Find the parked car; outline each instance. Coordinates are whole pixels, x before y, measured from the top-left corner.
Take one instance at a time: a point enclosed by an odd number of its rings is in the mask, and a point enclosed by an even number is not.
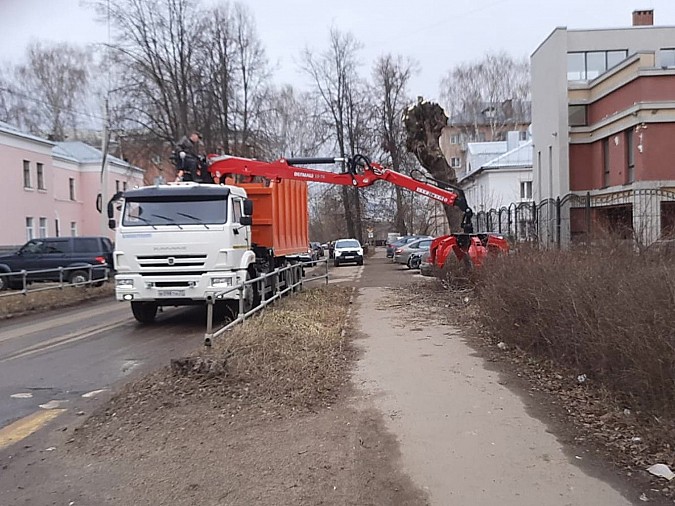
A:
[[[424,238],[420,239],[414,240],[395,249],[394,256],[394,262],[399,264],[406,265],[410,268],[413,268],[411,261],[411,256],[415,253],[421,253],[429,250],[433,238]],[[417,261],[419,261],[418,257]]]
[[[317,257],[317,259],[325,256],[323,247],[322,246],[319,242],[311,242],[310,244],[312,248],[316,251]]]
[[[434,276],[434,268],[433,264],[429,262],[430,250],[426,250],[420,257],[420,261],[419,265],[420,273],[424,276]]]
[[[396,249],[418,239],[427,238],[431,236],[419,235],[406,235],[408,236],[403,236],[396,240],[392,242],[387,244],[386,254],[387,258],[393,258]]]
[[[2,273],[19,272],[25,269],[28,273],[26,279],[28,283],[42,281],[60,281],[61,277],[65,281],[76,284],[88,281],[91,265],[91,280],[100,280],[105,278],[107,270],[112,269],[113,263],[113,243],[106,237],[65,237],[33,239],[24,244],[16,253],[0,256],[0,291],[9,288],[19,289],[23,287],[23,279],[21,275],[16,276],[2,275]],[[50,272],[32,272],[30,271],[51,270]],[[57,268],[65,269],[60,273]]]
[[[334,264],[335,268],[344,263],[354,262],[358,265],[363,265],[363,248],[357,239],[340,239],[335,242],[333,248]]]
[[[302,253],[297,256],[300,261],[307,262],[318,260],[319,256],[318,252],[314,249],[311,243],[308,243],[307,251]]]

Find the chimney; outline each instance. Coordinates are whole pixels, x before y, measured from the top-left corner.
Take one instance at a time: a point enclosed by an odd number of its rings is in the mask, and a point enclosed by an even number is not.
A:
[[[653,26],[654,22],[654,12],[653,8],[648,10],[637,10],[633,11],[632,16],[632,26]]]

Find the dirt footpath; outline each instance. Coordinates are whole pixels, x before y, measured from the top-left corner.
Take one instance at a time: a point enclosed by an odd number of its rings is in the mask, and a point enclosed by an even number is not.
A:
[[[447,505],[597,505],[618,506],[632,503],[607,483],[586,474],[566,456],[561,446],[543,423],[529,415],[521,398],[500,384],[499,374],[485,369],[483,362],[463,340],[457,328],[411,321],[408,314],[395,311],[387,294],[376,288],[362,288],[359,295],[358,323],[363,335],[358,343],[365,349],[354,377],[367,393],[368,397],[385,416],[386,425],[401,444],[403,471],[410,475],[415,483],[429,493],[430,504]]]

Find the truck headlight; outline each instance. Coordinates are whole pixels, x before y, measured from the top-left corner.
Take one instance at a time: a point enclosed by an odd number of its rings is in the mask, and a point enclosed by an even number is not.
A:
[[[134,286],[134,280],[129,278],[117,278],[116,281],[116,286],[122,288],[133,288]]]
[[[232,278],[230,277],[217,277],[215,278],[211,278],[211,286],[232,286]]]

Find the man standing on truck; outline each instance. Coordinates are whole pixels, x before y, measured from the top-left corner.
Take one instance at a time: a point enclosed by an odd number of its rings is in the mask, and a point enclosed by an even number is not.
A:
[[[197,172],[206,171],[206,165],[199,153],[199,148],[202,137],[200,131],[194,130],[188,136],[184,136],[178,143],[174,154],[175,162],[179,177],[185,181],[190,181],[195,180],[195,176]]]

